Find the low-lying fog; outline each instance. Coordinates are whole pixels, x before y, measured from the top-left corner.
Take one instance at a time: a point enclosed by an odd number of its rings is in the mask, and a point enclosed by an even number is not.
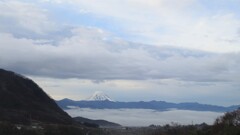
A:
[[[162,125],[169,124],[172,122],[177,122],[177,123],[186,125],[187,124],[199,124],[204,122],[208,124],[213,124],[213,123],[217,117],[223,115],[223,113],[213,112],[194,111],[182,110],[181,110],[159,111],[147,109],[99,109],[80,108],[76,108],[72,109],[64,110],[73,117],[79,116],[92,119],[102,119],[120,124],[123,126],[148,126],[152,124],[158,125]]]

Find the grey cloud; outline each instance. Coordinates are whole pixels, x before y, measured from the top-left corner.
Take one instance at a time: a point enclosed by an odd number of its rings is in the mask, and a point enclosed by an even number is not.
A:
[[[239,62],[240,56],[238,53],[234,54],[218,54],[195,50],[192,50],[181,48],[161,46],[162,47],[126,42],[118,39],[106,40],[104,37],[112,36],[107,33],[94,28],[80,28],[72,31],[72,36],[64,38],[55,45],[49,44],[39,45],[34,43],[37,41],[30,39],[16,38],[10,34],[1,34],[0,41],[0,47],[1,51],[0,56],[0,66],[4,68],[25,74],[58,78],[70,78],[89,79],[98,82],[105,80],[113,80],[118,79],[135,80],[158,79],[174,79],[188,81],[205,82],[228,81],[236,81],[239,77],[235,76],[240,72],[237,70],[240,66]]]

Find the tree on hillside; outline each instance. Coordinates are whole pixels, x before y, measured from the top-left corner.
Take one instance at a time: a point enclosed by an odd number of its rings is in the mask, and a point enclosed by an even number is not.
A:
[[[222,117],[217,118],[213,126],[212,134],[215,135],[239,135],[240,133],[240,109],[238,109],[232,112],[228,112],[224,114],[226,115],[220,116]]]
[[[232,112],[227,112],[225,115],[218,118],[216,120],[214,125],[221,125],[236,126],[240,126],[240,109],[238,109]]]

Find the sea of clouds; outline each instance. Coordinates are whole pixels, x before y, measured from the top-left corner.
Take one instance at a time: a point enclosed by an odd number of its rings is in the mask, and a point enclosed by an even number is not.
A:
[[[102,119],[113,122],[121,124],[123,126],[148,126],[152,124],[159,125],[171,124],[171,122],[173,122],[186,125],[189,124],[199,124],[204,122],[208,124],[213,124],[216,118],[222,115],[223,115],[223,113],[215,112],[199,111],[179,110],[159,111],[148,109],[100,109],[80,108],[74,108],[66,110],[65,110],[67,113],[73,117],[81,116],[82,117],[93,119]]]

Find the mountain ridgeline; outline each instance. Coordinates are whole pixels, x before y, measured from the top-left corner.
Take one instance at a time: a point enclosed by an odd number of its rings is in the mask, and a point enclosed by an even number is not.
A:
[[[66,124],[70,124],[73,122],[72,118],[59,107],[58,106],[53,99],[52,99],[35,83],[31,80],[27,78],[16,73],[0,69],[0,121],[6,121],[14,123],[28,123],[33,121],[47,123]]]
[[[224,112],[232,111],[239,108],[240,106],[240,105],[232,106],[227,107],[214,105],[202,104],[194,102],[178,103],[173,103],[162,101],[152,101],[144,102],[146,101],[132,102],[122,102],[114,101],[108,96],[107,96],[101,92],[95,92],[91,98],[87,100],[73,101],[75,100],[67,99],[67,98],[57,101],[57,104],[63,109],[69,109],[73,107],[87,108],[98,109],[124,109],[122,108],[131,109],[151,109],[161,111],[165,111],[173,109],[185,110],[202,111]],[[92,99],[96,99],[97,100],[92,100]]]

